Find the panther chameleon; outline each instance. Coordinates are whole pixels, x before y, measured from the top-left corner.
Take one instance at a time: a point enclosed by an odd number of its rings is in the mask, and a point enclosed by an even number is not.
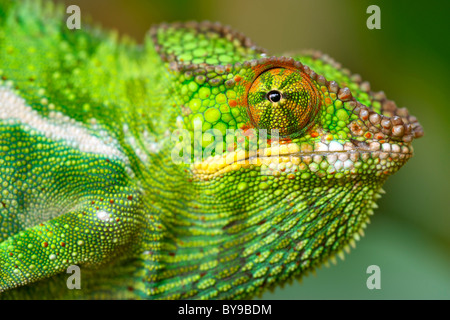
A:
[[[196,22],[162,24],[152,27],[142,45],[97,27],[84,25],[80,30],[68,30],[65,9],[50,2],[0,0],[0,290],[1,299],[218,299],[251,298],[279,285],[300,277],[349,250],[363,233],[387,178],[401,168],[413,156],[412,140],[424,135],[420,123],[404,108],[399,108],[381,92],[372,91],[369,84],[326,55],[315,51],[305,51],[289,55],[271,56],[242,34],[218,23]],[[72,264],[81,267],[81,290],[68,290],[66,269]]]

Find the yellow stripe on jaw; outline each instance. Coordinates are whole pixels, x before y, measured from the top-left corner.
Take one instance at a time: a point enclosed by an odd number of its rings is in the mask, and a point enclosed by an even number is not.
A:
[[[249,168],[250,166],[259,167],[263,165],[277,164],[283,162],[297,162],[293,164],[298,164],[300,161],[300,157],[296,160],[292,157],[288,156],[300,152],[300,147],[294,143],[289,144],[275,145],[267,148],[250,151],[239,150],[237,151],[228,152],[222,155],[211,156],[200,162],[194,163],[191,167],[191,169],[195,179],[202,180],[208,180],[231,171],[236,171],[242,168]]]

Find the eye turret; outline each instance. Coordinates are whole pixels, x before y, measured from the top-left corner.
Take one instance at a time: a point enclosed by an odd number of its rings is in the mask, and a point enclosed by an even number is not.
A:
[[[300,71],[283,68],[274,68],[266,71],[259,75],[254,81],[249,89],[248,100],[249,115],[256,128],[269,130],[278,129],[280,136],[299,134],[307,128],[319,106],[319,93],[317,89],[310,79],[308,75]]]

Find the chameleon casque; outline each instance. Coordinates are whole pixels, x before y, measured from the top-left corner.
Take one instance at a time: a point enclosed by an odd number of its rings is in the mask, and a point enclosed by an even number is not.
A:
[[[86,26],[79,30],[68,30],[64,8],[39,1],[0,1],[0,299],[92,299],[215,299],[252,298],[265,290],[302,276],[353,246],[366,226],[387,177],[396,172],[413,155],[412,140],[424,134],[416,119],[380,92],[371,91],[370,85],[324,54],[308,52],[272,57],[243,35],[215,22],[162,24],[152,28],[142,45],[118,39],[117,34]],[[81,290],[69,290],[66,285],[67,269],[71,264],[81,267]]]

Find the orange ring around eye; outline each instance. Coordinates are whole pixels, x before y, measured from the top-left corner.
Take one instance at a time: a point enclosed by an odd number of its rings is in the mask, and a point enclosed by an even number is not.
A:
[[[279,130],[279,136],[295,135],[300,134],[306,130],[319,107],[320,101],[320,92],[307,74],[298,70],[278,67],[267,70],[263,72],[254,80],[249,89],[247,97],[247,102],[250,119],[254,126],[260,129],[275,130]]]

